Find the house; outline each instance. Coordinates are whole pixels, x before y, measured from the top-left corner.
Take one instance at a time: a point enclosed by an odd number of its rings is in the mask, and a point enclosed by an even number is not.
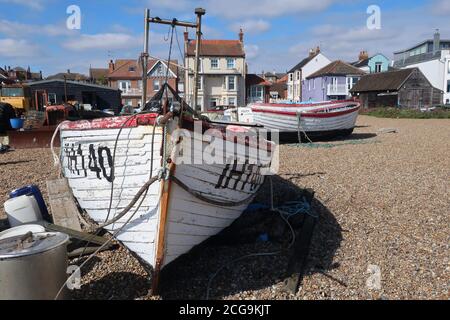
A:
[[[270,90],[272,83],[259,76],[255,74],[247,74],[245,79],[246,85],[246,90],[247,94],[246,103],[254,103],[261,102],[268,103],[270,98]]]
[[[10,79],[7,71],[7,67],[3,68],[0,67],[0,87],[3,84],[11,84],[15,82],[11,79]]]
[[[420,70],[434,87],[443,91],[443,100],[446,104],[450,104],[450,40],[442,40],[438,29],[432,39],[425,40],[407,49],[398,51],[394,53],[394,62],[393,66],[397,68],[419,68]]]
[[[239,40],[202,40],[200,48],[200,59],[198,89],[198,99],[196,103],[196,108],[205,111],[219,105],[237,106],[245,104],[246,96],[245,82],[246,70],[244,43],[244,34],[242,29],[239,34]],[[185,64],[186,68],[185,81],[185,96],[189,104],[193,106],[194,84],[194,69],[196,41],[188,39],[188,33],[184,32],[185,44]]]
[[[5,65],[5,71],[7,72],[7,76],[11,81],[16,82],[20,82],[37,81],[42,80],[42,72],[31,72],[30,67],[26,69],[19,67],[11,68],[10,66],[6,67]]]
[[[353,95],[358,97],[362,104],[362,108],[383,107],[388,106],[392,107],[421,108],[442,104],[442,91],[433,87],[418,67],[405,69],[386,72],[370,74],[363,76],[360,80],[350,91]]]
[[[122,94],[122,101],[123,105],[134,106],[132,107],[139,108],[142,104],[142,93],[143,89],[142,76],[142,67],[136,59],[119,59],[114,62],[111,60],[109,63],[108,81],[110,86],[121,90]],[[155,59],[149,59],[148,63],[147,80],[147,99],[150,100],[166,81],[166,74],[168,69],[168,76],[167,82],[172,88],[176,90],[178,86],[178,61],[174,60],[170,61],[168,68],[166,61]]]
[[[89,79],[89,77],[85,75],[78,73],[74,73],[69,70],[71,69],[68,69],[67,72],[58,73],[47,77],[46,80],[63,80],[81,82],[87,82]]]
[[[108,77],[109,69],[107,68],[94,68],[90,67],[89,70],[89,82],[94,84],[103,85],[108,85]]]
[[[303,101],[304,98],[302,90],[302,82],[309,76],[315,72],[329,64],[331,61],[326,57],[322,54],[319,47],[315,49],[310,49],[309,56],[301,61],[288,72],[287,87],[287,99],[298,102]]]
[[[372,56],[370,58],[367,51],[361,51],[358,57],[358,61],[352,63],[350,64],[360,69],[366,73],[376,73],[388,71],[390,68],[390,61],[387,57],[379,53]]]
[[[118,112],[120,104],[120,91],[116,89],[106,86],[102,86],[75,81],[56,79],[52,80],[45,80],[27,83],[31,90],[31,97],[43,97],[43,99],[36,99],[42,104],[37,108],[40,109],[44,105],[56,105],[61,104],[66,101],[76,101],[82,104],[88,104],[97,109],[112,109]]]
[[[359,80],[365,73],[362,70],[342,61],[338,60],[331,63],[307,77],[302,83],[303,98],[306,100],[319,101],[336,100],[347,99],[350,95],[350,90]]]
[[[286,73],[278,73],[274,71],[272,72],[265,72],[263,71],[259,76],[263,78],[265,80],[271,83],[275,83],[286,75]]]

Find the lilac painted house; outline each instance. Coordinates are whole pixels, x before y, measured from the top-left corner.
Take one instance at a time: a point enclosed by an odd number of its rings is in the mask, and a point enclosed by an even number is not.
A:
[[[339,100],[351,97],[350,91],[353,87],[365,73],[361,70],[353,66],[342,61],[338,60],[331,63],[307,77],[302,83],[303,100],[306,101],[310,100],[315,101]]]

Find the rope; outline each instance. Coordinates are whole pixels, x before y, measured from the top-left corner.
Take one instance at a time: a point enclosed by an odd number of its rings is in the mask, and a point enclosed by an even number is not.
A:
[[[380,143],[380,141],[370,141],[352,140],[348,140],[348,141],[341,143],[318,143],[298,144],[288,144],[288,146],[296,147],[313,148],[311,149],[318,148],[331,148],[343,146],[348,145],[356,145],[369,144],[373,144]]]
[[[223,201],[215,200],[208,198],[204,196],[199,192],[192,189],[177,178],[173,175],[169,178],[182,188],[193,196],[203,201],[217,206],[230,207],[234,207],[249,203],[254,197],[254,194],[242,200],[234,202],[230,201]]]
[[[309,142],[309,143],[313,143],[309,137],[306,133],[301,127],[301,114],[299,111],[297,114],[297,125],[298,140],[300,145],[301,143],[301,135],[300,131],[302,131],[305,136]]]
[[[281,254],[286,251],[290,249],[294,244],[296,239],[295,231],[289,221],[290,218],[294,216],[302,213],[310,215],[316,218],[318,217],[311,213],[310,206],[303,197],[303,201],[286,202],[285,205],[278,207],[273,207],[273,191],[272,180],[270,177],[270,198],[271,210],[279,213],[281,218],[283,219],[291,231],[292,237],[291,241],[288,246],[284,249],[278,251],[266,253],[257,253],[245,255],[231,261],[220,267],[210,278],[208,282],[206,293],[206,300],[209,300],[211,284],[214,279],[222,270],[226,268],[230,265],[250,257],[271,256],[275,256]]]

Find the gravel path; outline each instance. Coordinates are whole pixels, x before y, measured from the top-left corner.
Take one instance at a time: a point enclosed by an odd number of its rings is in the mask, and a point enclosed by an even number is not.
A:
[[[279,202],[288,198],[299,188],[313,188],[316,193],[315,209],[322,214],[315,231],[306,275],[299,294],[291,296],[280,291],[281,283],[287,260],[285,255],[244,260],[221,272],[212,284],[211,296],[220,299],[448,299],[450,274],[449,250],[450,230],[450,120],[416,120],[380,119],[360,115],[357,128],[348,145],[334,146],[327,144],[315,148],[286,145],[281,147],[279,177],[275,178],[275,200]],[[111,252],[103,252],[83,270],[83,288],[73,294],[76,299],[151,299],[204,298],[209,276],[225,263],[248,253],[277,251],[282,245],[269,242],[236,246],[226,245],[207,248],[201,252],[195,252],[176,262],[167,270],[160,297],[149,297],[150,280],[146,272],[124,248]],[[36,183],[45,191],[45,179],[56,177],[49,150],[23,150],[0,155],[0,202],[5,201],[10,190],[29,183]],[[368,289],[366,283],[371,274],[368,269],[371,264],[373,270],[381,270],[381,288]],[[398,133],[378,133],[381,128],[396,128]],[[267,187],[257,199],[262,202],[267,200]],[[5,216],[0,208],[0,218]],[[330,143],[339,145],[344,141]]]

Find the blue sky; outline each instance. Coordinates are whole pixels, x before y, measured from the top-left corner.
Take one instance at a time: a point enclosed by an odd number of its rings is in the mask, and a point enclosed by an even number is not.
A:
[[[153,16],[191,21],[195,19],[194,8],[200,6],[206,9],[204,39],[236,39],[239,28],[244,27],[247,60],[251,72],[274,71],[285,72],[307,55],[309,48],[320,46],[323,53],[331,59],[354,61],[362,49],[372,54],[380,52],[391,58],[394,51],[410,46],[426,38],[431,38],[436,28],[440,29],[443,38],[450,38],[450,0],[399,0],[395,1],[375,0],[229,0],[131,0],[127,1],[111,0],[33,0],[0,0],[0,66],[30,66],[35,71],[42,70],[45,75],[68,70],[86,73],[90,65],[94,67],[106,67],[109,58],[137,58],[142,49],[143,37],[143,9],[149,7]],[[150,53],[159,57],[168,58],[167,26],[151,25]],[[69,5],[78,5],[81,10],[81,30],[70,30],[66,28],[66,20],[69,16],[65,11]],[[369,16],[366,11],[369,5],[378,5],[381,10],[381,30],[369,30],[365,24]],[[175,47],[175,58],[180,59],[179,49]],[[180,42],[184,30],[180,29],[178,33]]]

